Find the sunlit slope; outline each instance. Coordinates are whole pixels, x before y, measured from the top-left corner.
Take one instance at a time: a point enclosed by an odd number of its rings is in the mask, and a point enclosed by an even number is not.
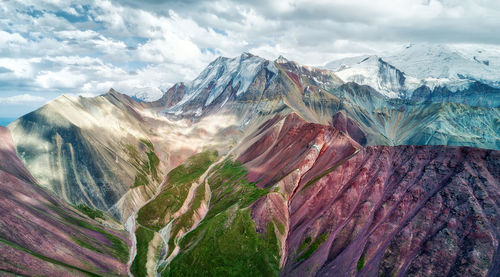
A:
[[[160,162],[154,160],[154,146],[148,143],[148,128],[144,125],[138,112],[140,105],[127,97],[111,90],[106,95],[90,98],[61,96],[38,110],[24,116],[9,125],[18,155],[41,185],[56,193],[59,197],[73,204],[85,203],[91,207],[112,212],[119,220],[130,212],[114,206],[129,191],[135,191],[129,197],[127,205],[133,206],[144,201],[154,193],[155,186],[161,182],[161,171],[157,168]],[[144,164],[152,167],[144,170]]]

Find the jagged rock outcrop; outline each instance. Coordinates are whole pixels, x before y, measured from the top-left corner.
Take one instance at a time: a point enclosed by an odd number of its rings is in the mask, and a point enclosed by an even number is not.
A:
[[[474,82],[465,88],[453,91],[445,87],[437,87],[431,90],[429,87],[425,86],[420,87],[413,91],[410,98],[417,101],[439,102],[462,103],[471,106],[491,107],[496,108],[500,107],[500,88],[495,88],[479,82]]]

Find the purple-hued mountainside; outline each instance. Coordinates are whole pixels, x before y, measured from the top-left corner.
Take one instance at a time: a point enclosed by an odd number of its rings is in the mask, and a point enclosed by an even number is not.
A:
[[[42,189],[17,157],[13,143],[7,128],[0,127],[0,196],[0,272],[8,272],[18,275],[61,276],[86,276],[90,275],[121,276],[126,275],[126,263],[128,256],[127,233],[106,227],[90,219],[73,208]]]

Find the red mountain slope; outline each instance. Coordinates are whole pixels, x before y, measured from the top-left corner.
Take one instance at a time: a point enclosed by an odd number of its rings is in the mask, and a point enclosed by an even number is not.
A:
[[[275,190],[254,204],[252,215],[260,232],[265,232],[269,222],[285,225],[284,235],[277,234],[282,244],[282,274],[288,276],[406,276],[455,275],[478,276],[494,276],[499,270],[500,208],[500,152],[466,147],[426,146],[377,146],[364,148],[357,152],[359,145],[342,132],[328,126],[306,123],[294,114],[281,121],[276,118],[263,124],[261,130],[255,132],[253,141],[238,158],[249,170],[249,178],[264,187],[277,186]]]

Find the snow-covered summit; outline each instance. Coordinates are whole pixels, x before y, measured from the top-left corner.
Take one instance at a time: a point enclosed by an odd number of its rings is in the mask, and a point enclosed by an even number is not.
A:
[[[194,114],[199,115],[207,107],[213,103],[217,103],[216,98],[225,97],[218,103],[223,105],[228,101],[229,97],[236,97],[243,96],[248,92],[251,85],[263,70],[266,70],[266,74],[277,75],[278,70],[274,63],[250,53],[246,52],[235,58],[219,57],[210,63],[193,81],[185,83],[182,92],[182,98],[171,107],[164,111],[165,113],[176,114],[180,114],[182,110],[189,109],[185,106],[197,106],[199,111]],[[225,96],[224,92],[231,87],[231,92]]]
[[[402,96],[407,88],[407,83],[412,84],[417,82],[410,77],[411,79],[398,69],[385,61],[380,57],[375,55],[367,56],[351,57],[328,63],[326,67],[334,71],[336,75],[346,82],[355,82],[364,85],[368,85],[375,89],[384,95],[393,98]]]
[[[194,80],[187,84],[187,92],[185,96],[179,104],[184,103],[195,97],[204,91],[209,87],[209,94],[204,105],[207,106],[211,104],[217,97],[221,95],[224,90],[231,83],[233,88],[239,87],[235,95],[239,95],[247,90],[255,78],[258,73],[262,70],[266,63],[266,60],[250,53],[244,53],[239,56],[234,58],[220,57],[210,63],[206,69]]]
[[[433,78],[445,78],[450,80],[467,79],[472,79],[480,81],[492,81],[491,70],[489,66],[479,61],[468,58],[458,51],[445,45],[435,44],[412,44],[405,47],[400,51],[391,56],[384,57],[384,59],[407,74],[420,79]],[[496,79],[500,78],[497,74]]]
[[[487,66],[492,70],[497,71],[495,72],[500,72],[500,47],[491,45],[464,44],[456,44],[458,45],[449,46],[451,49],[460,53],[465,57],[476,62],[481,63]]]
[[[134,92],[131,96],[135,99],[140,101],[147,102],[151,102],[155,101],[159,99],[163,96],[166,91],[166,89],[162,87],[142,87],[140,88],[136,88],[133,90]]]
[[[495,87],[500,87],[500,66],[497,65],[500,59],[495,59],[495,55],[491,54],[492,50],[480,50],[474,51],[469,47],[458,47],[436,44],[421,43],[407,45],[396,53],[382,56],[362,56],[342,59],[328,63],[326,67],[336,73],[341,79],[371,86],[388,97],[402,97],[409,96],[417,87],[426,86],[432,89],[436,87],[446,87],[452,91],[461,90],[466,88],[477,81]]]

